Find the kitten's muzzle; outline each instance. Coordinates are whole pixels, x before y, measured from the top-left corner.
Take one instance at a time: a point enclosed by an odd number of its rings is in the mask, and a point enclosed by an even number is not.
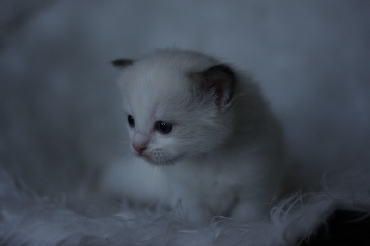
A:
[[[133,137],[132,142],[132,146],[139,155],[142,155],[145,150],[147,149],[148,143],[148,139],[147,135],[140,132],[136,132]]]

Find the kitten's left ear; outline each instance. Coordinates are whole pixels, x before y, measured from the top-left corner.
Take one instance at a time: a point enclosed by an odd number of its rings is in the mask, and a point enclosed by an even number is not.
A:
[[[111,62],[113,66],[117,67],[121,69],[126,67],[128,66],[132,66],[134,63],[134,61],[130,59],[116,59]]]
[[[201,84],[201,89],[207,93],[212,92],[214,95],[216,104],[221,108],[227,105],[232,100],[236,82],[235,74],[233,70],[229,66],[222,64],[216,65],[211,67],[204,71],[196,74],[200,76]]]

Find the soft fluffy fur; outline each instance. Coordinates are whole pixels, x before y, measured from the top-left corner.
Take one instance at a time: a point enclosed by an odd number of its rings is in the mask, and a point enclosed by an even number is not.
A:
[[[56,200],[41,199],[23,191],[28,189],[16,182],[4,171],[0,171],[0,201],[1,209],[0,232],[0,245],[101,245],[221,245],[294,245],[310,236],[320,224],[324,223],[336,208],[342,208],[361,211],[370,211],[369,190],[369,172],[363,170],[338,173],[326,179],[325,191],[316,194],[294,195],[282,201],[272,208],[270,215],[266,219],[253,222],[247,222],[243,220],[215,217],[208,225],[200,226],[179,220],[170,213],[165,211],[152,212],[126,209],[117,214],[108,216],[100,216],[93,218],[79,215],[71,210],[66,208],[64,199]],[[91,199],[86,210],[94,204]]]
[[[283,154],[283,141],[280,127],[261,94],[257,85],[249,78],[211,57],[194,52],[171,49],[157,51],[137,61],[117,60],[113,64],[123,68],[123,74],[120,80],[124,102],[124,115],[133,119],[134,125],[127,124],[130,137],[130,147],[137,156],[114,167],[105,177],[105,190],[123,198],[138,202],[164,205],[171,208],[181,207],[186,218],[191,221],[208,223],[213,216],[229,216],[252,220],[264,218],[272,204],[274,195],[277,195]],[[169,122],[174,126],[169,133],[163,134],[155,128],[158,121]]]

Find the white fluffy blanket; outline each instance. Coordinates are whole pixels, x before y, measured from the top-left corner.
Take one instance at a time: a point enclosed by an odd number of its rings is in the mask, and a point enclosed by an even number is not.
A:
[[[247,222],[235,219],[216,217],[206,226],[201,227],[176,219],[167,211],[157,211],[146,209],[138,210],[123,209],[118,213],[93,217],[79,214],[66,207],[66,198],[62,196],[58,199],[52,199],[45,197],[38,197],[20,183],[15,182],[3,169],[0,173],[0,204],[1,208],[0,235],[0,245],[7,245],[292,245],[306,239],[317,229],[320,224],[324,223],[334,210],[338,208],[361,211],[370,212],[370,177],[369,172],[341,172],[326,176],[323,191],[319,193],[301,194],[295,194],[283,200],[277,205],[272,208],[270,213],[264,221]],[[96,209],[92,214],[99,214],[103,209],[102,205],[94,207],[94,200],[79,204],[86,210]],[[84,204],[89,204],[86,208]]]

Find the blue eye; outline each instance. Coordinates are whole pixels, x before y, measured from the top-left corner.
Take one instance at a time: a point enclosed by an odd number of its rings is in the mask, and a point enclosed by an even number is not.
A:
[[[134,116],[128,115],[128,122],[131,128],[132,126],[132,128],[135,127],[135,121],[133,117]]]
[[[157,121],[156,124],[155,128],[160,132],[164,134],[169,134],[167,133],[171,132],[172,128],[172,124],[168,122],[162,121]]]

